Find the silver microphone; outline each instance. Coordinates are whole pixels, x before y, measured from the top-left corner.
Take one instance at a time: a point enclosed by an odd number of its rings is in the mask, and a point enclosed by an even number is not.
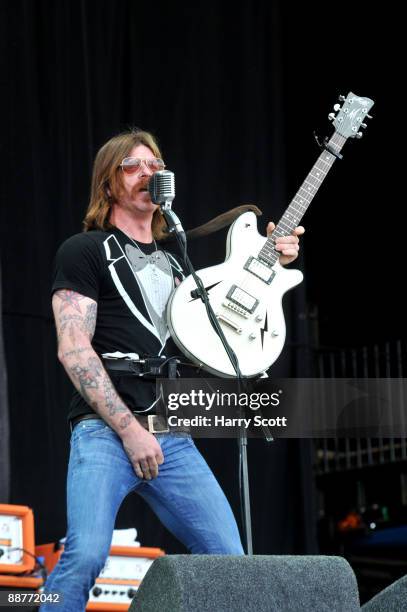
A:
[[[161,208],[166,210],[171,209],[171,204],[175,197],[175,176],[173,172],[168,170],[156,171],[149,180],[148,187],[152,202],[161,206]]]
[[[178,217],[172,209],[172,202],[175,197],[175,176],[173,172],[165,170],[155,172],[149,181],[148,188],[152,202],[160,205],[160,209],[161,213],[164,217],[169,229],[169,233],[176,232],[185,246],[186,243],[186,239],[184,230]]]

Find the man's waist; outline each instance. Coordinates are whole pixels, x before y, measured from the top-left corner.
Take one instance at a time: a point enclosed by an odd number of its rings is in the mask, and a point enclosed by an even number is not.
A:
[[[167,433],[172,431],[178,433],[190,433],[190,428],[181,426],[182,427],[171,428],[168,423],[168,419],[165,415],[159,414],[140,414],[132,412],[137,421],[148,431],[151,433]],[[70,421],[71,432],[77,424],[82,421],[92,419],[96,419],[103,420],[102,417],[95,413],[86,413],[72,418]]]
[[[190,377],[192,375],[198,376],[200,368],[194,364],[186,362],[178,357],[149,356],[134,358],[123,356],[117,357],[113,357],[114,354],[108,354],[104,353],[102,357],[103,364],[109,372],[114,372],[118,375],[129,376],[134,376],[147,379],[164,378]]]

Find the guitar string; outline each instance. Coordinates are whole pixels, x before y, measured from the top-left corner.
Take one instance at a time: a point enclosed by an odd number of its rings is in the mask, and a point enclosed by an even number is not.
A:
[[[278,225],[286,224],[283,220],[287,212],[290,208],[300,213],[300,216],[293,214],[294,221],[291,225],[293,229],[298,225],[308,208],[322,183],[326,177],[336,158],[333,154],[326,150],[321,153],[284,213],[278,223],[272,235],[265,240],[259,252],[254,256],[257,258],[259,254],[267,244],[270,238],[276,237],[289,234],[279,233]],[[253,293],[253,286],[259,285],[261,294],[263,286],[257,284],[262,282],[261,279],[257,279],[253,274],[248,271],[244,271],[236,280],[234,284],[239,288],[248,293],[256,299],[258,298]],[[338,153],[340,151],[346,139],[335,131],[329,142]],[[322,173],[322,178],[320,179],[313,174],[315,170]],[[311,184],[311,188],[305,189],[305,183]],[[278,256],[276,260],[278,262],[282,252],[278,252]],[[304,191],[305,195],[301,194],[300,191]],[[270,269],[274,266],[274,262]]]

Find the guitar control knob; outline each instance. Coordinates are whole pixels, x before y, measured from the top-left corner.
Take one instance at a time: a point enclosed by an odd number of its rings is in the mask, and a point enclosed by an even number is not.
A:
[[[137,592],[135,589],[130,588],[129,590],[128,588],[127,594],[129,598],[133,599],[135,596]]]
[[[254,340],[256,338],[256,334],[255,333],[251,333],[249,336],[250,341],[251,340]]]
[[[273,331],[272,329],[271,336],[273,337],[277,337],[279,334],[278,330],[274,329]]]
[[[102,594],[102,590],[101,588],[96,586],[96,587],[93,588],[92,593],[96,598]]]

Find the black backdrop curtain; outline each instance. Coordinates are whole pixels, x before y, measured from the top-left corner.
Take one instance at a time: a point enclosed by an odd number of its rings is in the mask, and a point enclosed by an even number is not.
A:
[[[10,467],[9,444],[9,416],[6,360],[4,352],[2,314],[0,310],[0,503],[6,503],[9,501],[10,483]],[[1,267],[0,270],[0,306],[2,303],[2,290]]]
[[[3,308],[9,380],[11,434],[11,502],[32,505],[35,514],[37,543],[63,537],[65,526],[65,477],[68,440],[66,412],[71,386],[56,359],[49,291],[53,256],[61,241],[81,230],[94,154],[105,140],[127,126],[139,126],[157,134],[168,167],[176,172],[177,189],[176,208],[186,227],[192,227],[233,206],[247,202],[258,204],[265,212],[259,228],[263,232],[267,219],[277,220],[288,203],[286,161],[294,162],[303,142],[308,142],[305,156],[288,177],[291,197],[318,154],[309,142],[316,116],[320,126],[337,95],[357,85],[358,66],[353,66],[348,76],[342,67],[337,79],[320,74],[323,60],[302,25],[312,23],[311,15],[292,12],[279,1],[239,2],[230,7],[219,3],[183,3],[176,8],[170,3],[58,0],[17,1],[1,3],[4,53],[3,141],[4,199],[2,205]],[[258,439],[249,445],[255,552],[309,552],[315,549],[310,446],[294,441],[268,444]],[[297,376],[306,373],[306,365],[289,346],[307,341],[304,285],[287,298],[288,346],[272,374]],[[170,552],[182,550],[134,495],[126,501],[118,520],[118,526],[136,525],[143,545],[160,545]],[[199,442],[238,514],[236,443],[231,441]],[[223,259],[225,233],[191,244],[191,255],[197,268]],[[306,58],[320,61],[306,76]],[[297,135],[288,122],[297,118],[299,126]],[[315,265],[318,244],[309,259]],[[355,91],[373,98],[375,91]]]

